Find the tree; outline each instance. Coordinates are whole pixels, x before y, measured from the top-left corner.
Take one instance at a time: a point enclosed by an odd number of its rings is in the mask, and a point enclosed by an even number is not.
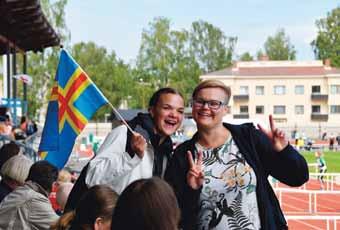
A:
[[[27,54],[28,66],[27,73],[33,77],[33,85],[29,87],[27,92],[28,108],[28,116],[34,118],[39,118],[39,116],[43,116],[42,112],[46,109],[49,93],[55,74],[59,57],[59,46],[54,48],[49,48],[40,53],[34,53],[30,52]],[[67,3],[67,0],[57,0],[52,3],[48,0],[43,0],[40,2],[44,13],[51,25],[60,37],[62,44],[67,45],[70,37],[70,33],[67,28],[65,21],[65,7]],[[19,58],[19,63],[23,63],[20,60]],[[18,92],[22,91],[20,88]]]
[[[296,51],[293,45],[292,45],[288,36],[286,36],[284,29],[279,29],[275,35],[273,37],[269,36],[266,41],[264,45],[264,49],[266,54],[269,58],[271,60],[295,60],[296,56]]]
[[[243,61],[253,61],[253,56],[251,56],[249,52],[247,52],[243,53],[240,57],[240,60]]]
[[[91,42],[86,43],[82,42],[74,45],[71,52],[73,57],[84,70],[113,106],[119,107],[123,100],[129,96],[133,92],[132,90],[135,84],[131,77],[131,72],[128,65],[124,64],[124,62],[116,57],[115,53],[108,54],[106,49],[103,47],[98,47],[95,43]],[[105,113],[109,113],[113,110],[108,106],[106,106],[98,111],[95,115],[94,119],[103,118]]]
[[[232,58],[237,40],[237,37],[228,37],[218,28],[207,22],[200,20],[192,23],[191,29],[189,37],[190,41],[190,51],[192,55],[197,61],[204,72],[210,72],[218,70],[226,67],[232,65]]]
[[[316,58],[322,60],[326,59],[330,59],[332,66],[340,67],[340,7],[334,9],[329,13],[327,13],[327,17],[316,21],[316,25],[318,29],[318,33],[316,39],[312,41],[311,45],[312,45]]]
[[[145,81],[151,81],[155,82],[159,86],[164,86],[168,85],[170,68],[170,64],[172,57],[172,52],[169,46],[170,40],[170,20],[164,17],[160,17],[154,19],[149,25],[149,29],[144,29],[142,33],[142,38],[141,45],[138,56],[137,61],[137,65],[142,75],[143,76],[139,77]]]
[[[173,58],[171,62],[171,67],[170,78],[171,80],[170,85],[182,92],[184,97],[187,102],[191,98],[191,94],[195,85],[199,82],[198,78],[202,73],[199,65],[193,56],[190,55],[188,48],[188,41],[189,33],[185,29],[181,31],[171,31],[170,38],[171,36],[170,46],[172,50],[173,54]]]

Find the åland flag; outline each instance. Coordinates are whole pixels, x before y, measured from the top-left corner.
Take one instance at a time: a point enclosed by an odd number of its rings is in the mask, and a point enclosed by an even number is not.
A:
[[[58,67],[55,79],[55,84],[52,90],[47,112],[46,119],[39,148],[40,157],[46,160],[58,167],[60,169],[64,167],[72,151],[75,141],[77,137],[91,118],[94,113],[102,106],[108,103],[107,99],[103,95],[82,69],[66,51],[62,49],[60,56]]]

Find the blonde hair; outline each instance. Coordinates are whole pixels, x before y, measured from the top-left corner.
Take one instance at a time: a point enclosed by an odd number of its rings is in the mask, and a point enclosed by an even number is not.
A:
[[[33,163],[33,161],[21,154],[12,157],[6,161],[3,165],[1,169],[1,174],[6,178],[8,178],[16,181],[22,184],[24,184],[25,181],[28,176],[29,172],[30,169]]]
[[[207,80],[203,81],[196,86],[192,94],[192,98],[195,98],[198,92],[203,89],[208,88],[219,88],[223,90],[227,96],[225,103],[228,104],[231,94],[231,90],[229,86],[227,86],[222,82],[218,80]]]
[[[57,182],[60,183],[71,182],[72,177],[71,173],[66,170],[63,169],[59,171]]]

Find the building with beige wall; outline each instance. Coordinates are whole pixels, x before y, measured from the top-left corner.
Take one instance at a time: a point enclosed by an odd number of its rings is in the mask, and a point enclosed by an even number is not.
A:
[[[200,80],[217,79],[222,81],[227,85],[231,87],[232,95],[229,105],[231,113],[226,116],[226,120],[239,120],[239,122],[250,120],[262,121],[267,122],[269,114],[272,114],[277,126],[290,133],[296,130],[311,137],[318,138],[325,132],[337,135],[340,131],[340,69],[330,67],[328,63],[323,64],[323,61],[254,61],[250,62],[237,62],[233,67],[210,73],[200,76]]]

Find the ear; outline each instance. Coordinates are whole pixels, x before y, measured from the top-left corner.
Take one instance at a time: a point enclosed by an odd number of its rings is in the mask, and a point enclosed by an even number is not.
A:
[[[226,105],[227,106],[223,106],[223,113],[224,115],[228,114],[230,107]]]
[[[103,219],[101,217],[97,217],[99,218],[96,218],[94,225],[94,230],[101,230],[102,229]]]
[[[155,114],[155,110],[154,112],[155,108],[154,106],[150,107],[149,107],[148,111],[150,114],[153,120]]]

